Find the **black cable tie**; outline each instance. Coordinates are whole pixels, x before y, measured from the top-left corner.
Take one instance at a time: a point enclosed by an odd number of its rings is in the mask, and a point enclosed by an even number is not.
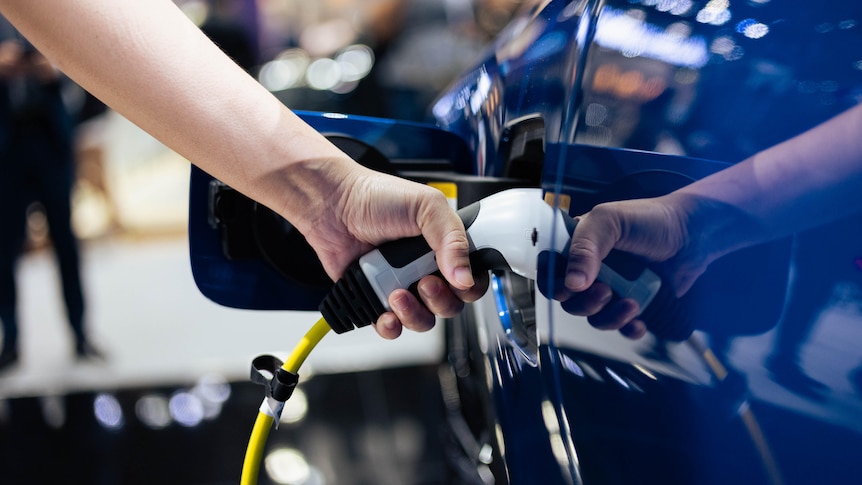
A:
[[[266,396],[280,402],[286,402],[291,396],[298,382],[299,376],[282,368],[283,362],[274,356],[270,355],[261,355],[252,360],[251,371],[251,381],[257,384],[264,385]]]

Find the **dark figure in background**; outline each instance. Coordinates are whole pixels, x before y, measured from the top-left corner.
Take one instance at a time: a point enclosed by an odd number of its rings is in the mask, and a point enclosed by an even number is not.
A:
[[[71,193],[74,177],[73,118],[66,109],[61,97],[59,73],[45,58],[22,39],[4,21],[0,26],[0,318],[3,328],[3,343],[0,355],[0,370],[18,361],[18,322],[15,268],[27,240],[27,215],[29,207],[38,202],[44,210],[52,243],[61,274],[63,294],[68,319],[75,338],[75,352],[78,357],[99,356],[98,352],[87,341],[84,326],[84,301],[80,273],[78,243],[71,227]]]

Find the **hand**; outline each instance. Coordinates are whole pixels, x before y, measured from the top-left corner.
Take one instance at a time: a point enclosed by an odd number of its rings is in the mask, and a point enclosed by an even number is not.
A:
[[[376,331],[384,338],[393,339],[400,335],[403,327],[416,331],[427,331],[434,326],[435,316],[450,317],[460,312],[465,301],[476,301],[488,287],[488,277],[474,279],[469,262],[469,247],[462,221],[451,208],[442,193],[433,188],[366,169],[351,162],[346,168],[346,173],[338,178],[341,182],[327,200],[329,201],[309,225],[305,234],[310,244],[316,251],[328,275],[336,281],[350,263],[379,244],[391,240],[422,234],[437,255],[437,263],[445,280],[435,276],[428,276],[419,281],[418,288],[421,302],[408,290],[397,290],[390,295],[389,303],[393,311],[384,313],[375,324]],[[336,163],[335,167],[345,167]]]
[[[653,263],[666,284],[670,284],[677,296],[683,295],[706,268],[709,259],[699,243],[691,238],[691,199],[674,194],[665,197],[614,202],[598,205],[590,212],[580,217],[572,241],[564,289],[556,296],[568,312],[589,317],[588,321],[596,328],[607,330],[618,330],[625,336],[636,339],[647,333],[645,323],[635,317],[641,312],[637,303],[630,299],[612,300],[612,291],[608,285],[595,281],[602,261],[613,248],[640,256]]]

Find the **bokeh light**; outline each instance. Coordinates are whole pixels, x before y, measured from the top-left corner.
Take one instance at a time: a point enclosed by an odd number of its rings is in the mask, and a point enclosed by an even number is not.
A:
[[[272,481],[281,485],[321,485],[325,482],[320,471],[310,465],[300,451],[290,448],[280,448],[274,450],[267,455],[264,460],[264,466],[267,473]]]
[[[167,428],[171,423],[171,416],[167,397],[157,394],[147,394],[138,399],[135,406],[135,412],[139,421],[149,428],[155,430]]]
[[[179,424],[186,427],[193,427],[198,425],[204,420],[204,406],[200,399],[196,396],[188,392],[182,391],[176,393],[170,398],[169,405],[170,416]]]
[[[106,428],[111,429],[118,429],[122,427],[124,423],[123,413],[119,402],[115,396],[105,393],[100,393],[95,397],[93,405],[94,413],[97,422]]]

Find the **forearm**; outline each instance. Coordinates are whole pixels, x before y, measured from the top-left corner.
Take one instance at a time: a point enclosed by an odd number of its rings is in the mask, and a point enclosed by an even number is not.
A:
[[[798,136],[761,152],[738,164],[677,191],[673,198],[690,202],[695,199],[707,200],[715,210],[699,211],[699,219],[692,226],[705,228],[706,233],[716,236],[707,252],[722,254],[744,246],[788,235],[862,210],[862,106],[858,106]],[[721,237],[722,233],[732,230],[737,224],[745,229],[730,237]]]
[[[292,113],[210,42],[173,3],[167,0],[48,0],[30,1],[0,0],[3,12],[31,42],[69,76],[114,109],[198,166],[257,200],[283,213],[290,207],[309,207],[314,194],[307,193],[317,171],[337,169],[326,165],[333,160],[345,160],[345,156]],[[285,170],[295,164],[303,165],[302,170]],[[301,185],[298,178],[300,174],[310,177]],[[296,186],[296,191],[285,190]]]

